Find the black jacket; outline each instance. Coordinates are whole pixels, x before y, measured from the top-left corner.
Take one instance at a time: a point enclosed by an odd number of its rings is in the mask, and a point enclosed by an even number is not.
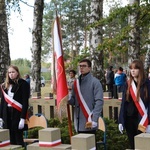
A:
[[[106,75],[106,84],[110,84],[113,85],[114,83],[114,72],[111,70],[109,70]]]
[[[27,116],[28,104],[30,92],[30,88],[28,83],[24,80],[23,79],[19,79],[18,82],[18,84],[16,84],[11,88],[14,90],[14,94],[13,99],[20,103],[21,105],[22,103],[22,110],[21,112],[14,108],[12,108],[12,115],[11,113],[12,119],[11,117],[12,123],[12,129],[14,130],[18,130],[18,126],[19,124],[20,118],[26,119]],[[0,112],[0,118],[2,118],[4,122],[3,127],[4,129],[8,129],[8,124],[7,120],[8,114],[7,115],[8,111],[7,112],[8,107],[7,104],[8,104],[5,100],[3,94],[2,95],[1,99]],[[9,91],[5,90],[3,90],[7,93]]]

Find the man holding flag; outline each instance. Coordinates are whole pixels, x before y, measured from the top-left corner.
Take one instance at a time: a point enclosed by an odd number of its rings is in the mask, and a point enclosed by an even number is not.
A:
[[[79,69],[81,74],[77,80],[75,80],[74,85],[73,85],[71,94],[68,101],[69,104],[74,106],[74,122],[75,128],[78,133],[86,133],[95,134],[98,126],[98,119],[101,114],[103,106],[103,91],[102,86],[100,82],[97,78],[93,77],[91,73],[90,74],[91,68],[91,61],[87,59],[84,59],[79,62]]]

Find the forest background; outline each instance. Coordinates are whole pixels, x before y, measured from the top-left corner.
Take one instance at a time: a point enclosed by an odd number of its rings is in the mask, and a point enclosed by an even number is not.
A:
[[[77,70],[77,64],[79,60],[85,57],[91,59],[92,63],[93,74],[100,79],[104,86],[105,81],[104,76],[105,70],[110,65],[114,66],[114,69],[121,65],[124,69],[128,69],[128,65],[133,59],[137,58],[142,59],[145,65],[145,70],[148,72],[150,62],[149,27],[150,18],[149,1],[147,0],[130,0],[129,5],[123,6],[122,5],[120,0],[110,1],[106,1],[105,4],[110,8],[108,14],[104,14],[104,0],[92,1],[94,0],[61,0],[63,1],[52,0],[48,3],[45,3],[44,0],[39,1],[35,0],[34,6],[28,5],[27,1],[17,0],[1,0],[0,5],[1,12],[0,14],[2,19],[0,25],[0,44],[1,46],[0,50],[1,62],[0,66],[1,72],[0,76],[2,83],[5,76],[7,66],[12,63],[18,65],[23,76],[27,72],[32,76],[33,81],[38,84],[34,87],[36,92],[40,92],[40,84],[41,68],[50,68],[50,63],[46,63],[51,57],[53,48],[51,31],[53,22],[56,16],[56,9],[61,20],[62,40],[64,53],[66,72],[67,73],[69,69],[73,69]],[[9,22],[9,18],[11,10],[18,11],[21,15],[20,3],[24,3],[24,4],[34,8],[33,12],[34,16],[33,23],[33,29],[31,29],[32,37],[32,46],[31,50],[32,56],[32,60],[23,59],[11,60],[10,55],[8,34]],[[44,75],[47,80],[51,78],[49,72]]]
[[[27,0],[0,0],[0,82],[2,83],[4,80],[7,68],[10,64],[14,64],[18,66],[22,75],[29,73],[35,83],[35,92],[41,92],[41,84],[40,78],[42,74],[41,72],[41,68],[51,68],[51,64],[46,62],[51,58],[53,48],[51,31],[54,19],[56,18],[56,9],[61,20],[62,40],[66,72],[67,73],[69,69],[73,69],[77,70],[78,61],[83,58],[89,58],[92,62],[92,73],[100,80],[103,85],[105,85],[105,71],[111,64],[115,69],[120,65],[125,69],[127,69],[130,62],[134,59],[141,59],[144,63],[146,73],[148,74],[149,71],[150,61],[150,0],[129,0],[129,4],[125,6],[122,5],[120,0],[112,0],[106,1],[106,5],[110,7],[108,14],[104,14],[104,0],[51,0],[48,4],[43,0],[34,0],[34,6],[29,5]],[[31,29],[32,39],[32,45],[31,49],[32,57],[31,61],[26,59],[11,60],[10,55],[8,32],[10,27],[9,24],[9,18],[12,11],[18,11],[21,15],[20,3],[23,3],[28,6],[33,8],[33,28]],[[108,133],[114,138],[107,138],[113,143],[117,141],[123,148],[116,148],[117,149],[121,149],[125,148],[124,144],[128,143],[123,139],[127,139],[126,137],[122,138],[125,134],[118,134],[117,124],[111,122],[109,128],[107,125]],[[50,72],[43,74],[48,81],[50,78]],[[112,146],[115,144],[109,144],[112,149],[116,149]],[[21,35],[20,33],[20,38],[25,38]]]

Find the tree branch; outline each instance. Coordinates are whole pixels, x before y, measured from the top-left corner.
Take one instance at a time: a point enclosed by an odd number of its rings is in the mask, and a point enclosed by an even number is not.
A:
[[[30,5],[26,2],[22,0],[19,1],[30,7],[34,8],[34,6]]]

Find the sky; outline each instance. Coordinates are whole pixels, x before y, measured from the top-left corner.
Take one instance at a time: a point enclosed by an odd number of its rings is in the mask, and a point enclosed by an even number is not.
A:
[[[31,57],[32,38],[32,34],[31,32],[33,25],[33,8],[26,5],[22,3],[20,3],[21,10],[21,14],[22,16],[21,18],[18,12],[11,12],[10,22],[9,33],[9,38],[10,54],[11,60],[15,60],[16,59],[21,58],[29,60],[33,59]],[[29,4],[33,6],[34,4],[34,0],[28,0],[28,4]],[[122,0],[123,4],[124,5],[128,3],[128,0]],[[107,6],[104,6],[104,10],[108,10]],[[51,0],[47,0],[45,1],[49,1]],[[22,17],[22,21],[21,20]]]
[[[11,60],[17,59],[20,58],[25,58],[29,60],[31,60],[31,52],[30,48],[32,47],[32,34],[30,29],[32,29],[33,23],[33,8],[31,7],[29,7],[24,4],[20,4],[21,9],[22,19],[24,21],[21,21],[21,18],[18,12],[11,12],[10,22],[9,33],[9,38],[10,54]],[[33,6],[33,4],[34,0],[30,0],[30,2],[29,4]]]

